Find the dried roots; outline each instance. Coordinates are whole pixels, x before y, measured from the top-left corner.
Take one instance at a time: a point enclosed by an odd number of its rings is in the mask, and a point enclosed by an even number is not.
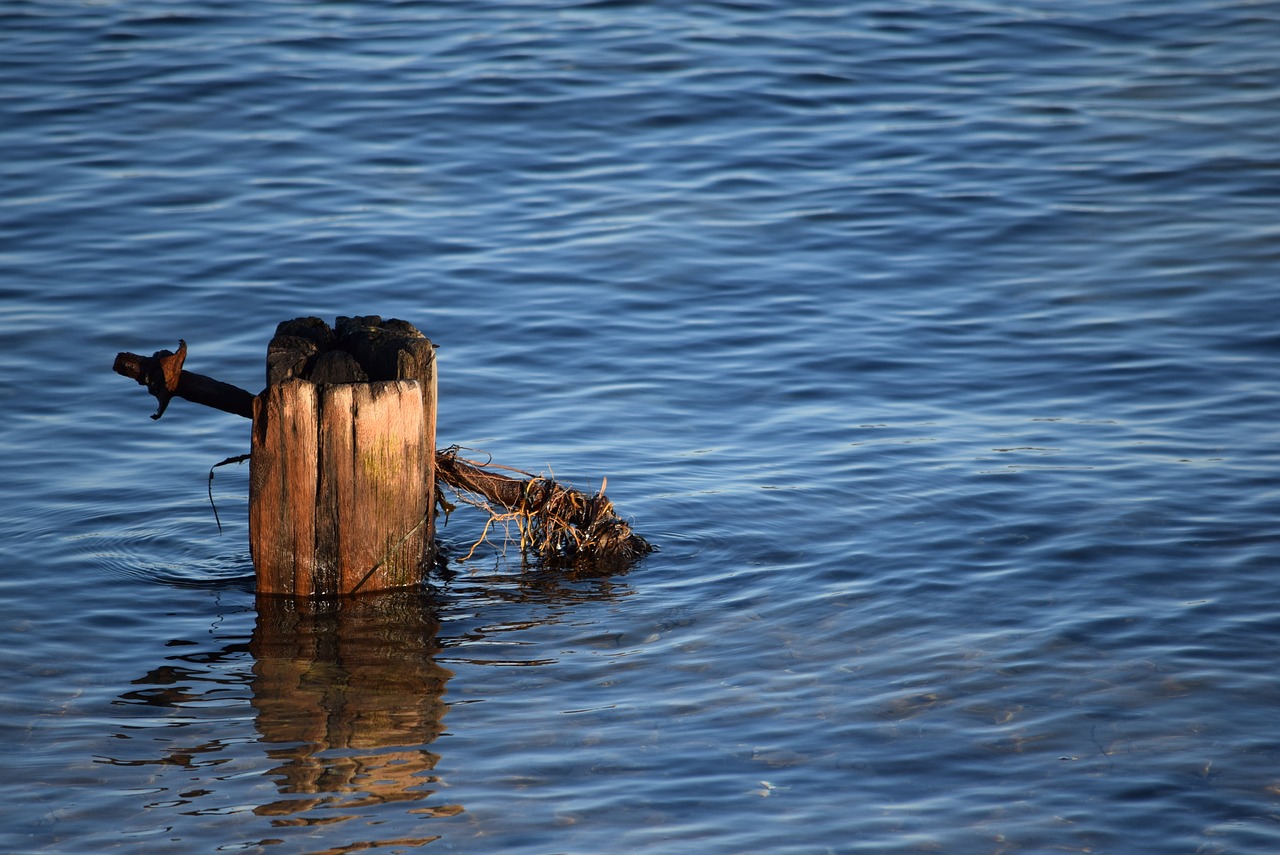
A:
[[[494,524],[515,524],[519,531],[522,554],[534,554],[544,565],[607,572],[623,570],[654,548],[617,516],[603,490],[590,496],[549,479],[520,470],[458,458],[459,446],[436,452],[437,479],[450,487],[460,501],[484,509],[490,517],[480,538],[471,548],[467,558],[486,540]],[[440,493],[438,499],[446,513],[453,508]]]

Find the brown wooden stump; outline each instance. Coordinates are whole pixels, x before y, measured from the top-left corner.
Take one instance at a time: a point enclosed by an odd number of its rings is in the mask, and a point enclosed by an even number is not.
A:
[[[591,495],[529,472],[458,458],[458,447],[435,451],[436,380],[434,346],[410,323],[370,317],[340,318],[334,330],[318,318],[300,318],[280,324],[267,352],[267,388],[259,395],[184,369],[187,345],[180,339],[178,352],[162,350],[150,357],[124,352],[117,354],[113,370],[142,384],[158,399],[157,419],[174,396],[254,420],[250,489],[250,539],[260,592],[300,596],[356,593],[417,585],[434,557],[432,541],[435,498],[450,511],[453,507],[435,491],[437,479],[452,488],[459,499],[489,512],[492,522],[517,523],[522,554],[577,573],[621,572],[655,549],[615,513],[603,490]]]
[[[409,323],[372,317],[340,318],[334,330],[315,317],[281,323],[268,349],[266,389],[254,400],[249,509],[250,547],[260,593],[300,596],[352,594],[414,586],[424,581],[431,559],[435,474],[436,381],[433,345]]]

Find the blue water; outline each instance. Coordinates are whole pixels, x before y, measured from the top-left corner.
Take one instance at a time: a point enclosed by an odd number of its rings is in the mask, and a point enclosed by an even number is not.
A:
[[[1267,853],[1280,851],[1280,538],[1280,248],[1280,2],[647,2],[10,2],[0,5],[0,603],[0,851],[19,853],[149,852],[888,853]],[[623,575],[577,580],[527,567],[501,541],[460,563],[484,520],[462,508],[439,533],[455,557],[427,590],[308,617],[255,599],[247,550],[247,467],[221,467],[214,481],[221,535],[205,495],[211,465],[249,449],[248,422],[177,400],[157,423],[150,397],[110,369],[115,353],[190,345],[187,368],[257,391],[274,325],[291,317],[375,314],[413,321],[440,346],[439,440],[607,493],[660,550]]]

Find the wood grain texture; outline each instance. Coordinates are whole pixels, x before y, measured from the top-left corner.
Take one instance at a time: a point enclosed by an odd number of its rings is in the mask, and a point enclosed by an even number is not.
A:
[[[426,459],[434,456],[425,439],[421,386],[416,380],[320,386],[301,380],[289,380],[267,388],[256,414],[250,477],[250,538],[259,591],[299,596],[338,595],[411,587],[422,580],[429,541],[429,513],[432,495],[422,477]]]
[[[255,400],[250,465],[250,549],[257,576],[258,591],[266,593],[310,595],[316,568],[316,528],[318,387],[306,381],[292,380],[269,387]]]
[[[250,465],[250,547],[260,593],[306,597],[344,595],[413,587],[423,582],[431,561],[434,517],[436,381],[434,345],[408,322],[365,316],[339,319],[335,330],[319,318],[300,318],[281,323],[267,349],[267,388],[253,400],[252,455]]]
[[[345,384],[324,388],[320,429],[321,466],[318,516],[324,527],[317,538],[339,593],[354,593],[410,586],[419,581],[426,544],[427,493],[417,473],[423,452],[421,395],[417,384],[408,380],[367,384]]]

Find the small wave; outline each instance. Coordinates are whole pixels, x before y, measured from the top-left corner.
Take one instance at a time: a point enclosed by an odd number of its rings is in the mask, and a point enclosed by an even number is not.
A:
[[[174,528],[125,529],[109,533],[95,532],[74,537],[84,564],[101,576],[135,580],[175,588],[220,590],[225,589],[254,590],[255,577],[246,542],[230,533],[218,538],[193,538]]]

